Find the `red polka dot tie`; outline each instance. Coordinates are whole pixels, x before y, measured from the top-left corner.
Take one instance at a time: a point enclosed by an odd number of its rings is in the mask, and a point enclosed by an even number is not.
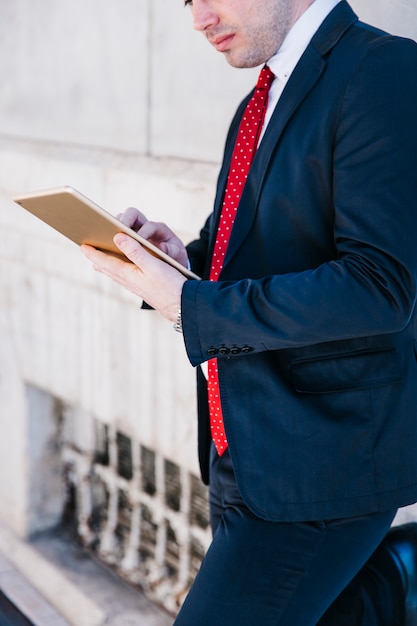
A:
[[[232,156],[219,224],[213,254],[209,280],[217,281],[221,272],[232,228],[240,199],[258,143],[267,106],[269,89],[274,78],[272,71],[266,65],[260,73],[255,90],[242,116]],[[208,392],[211,434],[217,451],[220,456],[224,453],[228,446],[224,425],[220,397],[217,364],[217,359],[210,359],[208,363]]]

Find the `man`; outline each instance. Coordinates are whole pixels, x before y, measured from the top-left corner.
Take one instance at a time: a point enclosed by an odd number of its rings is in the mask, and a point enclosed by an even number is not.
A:
[[[173,268],[150,256],[128,236],[118,235],[114,241],[133,263],[124,263],[85,246],[84,251],[96,268],[128,288],[182,329],[188,357],[193,366],[208,364],[208,382],[198,366],[199,402],[199,450],[203,480],[209,482],[213,541],[193,586],[175,622],[176,626],[320,626],[417,624],[415,612],[417,533],[413,524],[388,531],[398,508],[417,501],[417,360],[416,356],[417,182],[417,45],[360,23],[345,0],[195,0],[189,4],[195,26],[235,68],[267,64],[252,98],[241,104],[230,128],[213,211],[197,239],[186,248],[166,226],[153,223],[131,208],[120,219],[204,278],[200,281],[187,280]],[[248,131],[255,116],[257,127]]]

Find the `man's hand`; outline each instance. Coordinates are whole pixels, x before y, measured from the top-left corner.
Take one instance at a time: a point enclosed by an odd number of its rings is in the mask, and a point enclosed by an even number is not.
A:
[[[117,215],[117,219],[163,251],[186,268],[188,264],[188,256],[184,245],[180,239],[172,232],[165,223],[148,221],[144,214],[132,207],[127,209],[124,213]]]
[[[105,274],[139,297],[169,320],[175,322],[180,308],[182,287],[186,279],[182,274],[166,263],[153,256],[132,238],[127,235],[120,233],[114,237],[114,243],[131,262],[125,261],[86,245],[81,246],[82,252],[92,263],[96,270]],[[180,240],[165,225],[147,221],[141,222],[143,215],[135,210],[128,209],[123,215],[123,222],[144,236],[146,232],[151,233],[148,239],[162,250],[186,266],[187,258],[185,248]],[[136,222],[132,221],[134,215]]]

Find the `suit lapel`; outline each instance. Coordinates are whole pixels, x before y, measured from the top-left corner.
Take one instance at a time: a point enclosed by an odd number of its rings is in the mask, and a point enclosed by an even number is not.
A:
[[[256,215],[258,203],[265,175],[270,161],[284,131],[289,121],[307,95],[314,87],[323,73],[327,64],[325,56],[337,43],[344,32],[358,19],[347,3],[343,0],[329,15],[316,33],[300,60],[290,78],[282,94],[271,119],[253,163],[242,195],[232,232],[223,269],[229,264],[249,233]],[[228,147],[225,154],[225,159],[219,177],[219,183],[215,206],[215,211],[219,214],[235,137],[244,107],[249,98],[247,98],[240,107],[229,133]]]

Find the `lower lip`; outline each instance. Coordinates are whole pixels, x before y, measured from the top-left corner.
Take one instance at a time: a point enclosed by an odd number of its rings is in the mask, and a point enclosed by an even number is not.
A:
[[[234,37],[234,35],[230,35],[232,36],[227,37],[216,44],[213,44],[216,50],[220,52],[224,52],[225,50],[229,49],[230,45],[231,42]]]

